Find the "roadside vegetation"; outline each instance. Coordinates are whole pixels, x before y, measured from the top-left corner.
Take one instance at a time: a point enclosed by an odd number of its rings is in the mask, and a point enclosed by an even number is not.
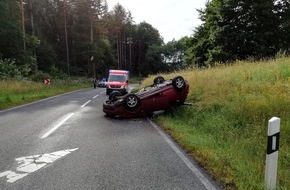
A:
[[[65,93],[67,92],[84,88],[92,87],[92,82],[85,78],[69,78],[71,79],[63,80],[57,79],[51,81],[51,85],[46,85],[42,82],[35,82],[27,80],[0,80],[0,110],[27,103],[42,99],[56,95]]]
[[[268,120],[275,116],[281,118],[281,130],[278,173],[278,189],[290,189],[290,100],[290,58],[278,58],[275,60],[256,62],[237,62],[232,65],[222,65],[207,69],[194,69],[168,74],[160,74],[166,78],[172,78],[177,75],[183,76],[190,83],[190,92],[187,101],[194,104],[191,106],[183,106],[173,110],[174,118],[170,112],[155,119],[190,155],[228,189],[254,190],[261,189],[265,189],[265,167],[267,136],[267,130]],[[142,82],[142,86],[152,83],[154,76],[151,76]]]

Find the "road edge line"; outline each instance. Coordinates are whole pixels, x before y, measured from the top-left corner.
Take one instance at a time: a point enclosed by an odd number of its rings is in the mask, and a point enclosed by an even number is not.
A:
[[[170,146],[174,151],[181,159],[194,174],[201,182],[205,187],[206,189],[211,190],[216,190],[216,189],[212,183],[207,179],[206,178],[199,170],[199,169],[194,166],[191,162],[179,149],[172,140],[168,138],[166,134],[152,121],[148,118],[147,119],[150,123],[157,131]]]

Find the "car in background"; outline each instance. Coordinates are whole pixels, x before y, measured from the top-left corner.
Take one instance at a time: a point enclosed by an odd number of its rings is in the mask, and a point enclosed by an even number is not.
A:
[[[186,99],[189,92],[189,85],[187,81],[181,76],[177,76],[172,79],[166,80],[161,76],[157,76],[154,80],[152,85],[143,88],[135,93],[131,93],[124,95],[117,91],[112,92],[109,96],[109,100],[105,101],[103,104],[103,111],[107,116],[114,117],[134,117],[145,116],[155,111],[163,110],[167,110],[176,105],[183,105]]]
[[[106,78],[104,78],[98,82],[98,87],[106,88],[107,86],[107,82]]]

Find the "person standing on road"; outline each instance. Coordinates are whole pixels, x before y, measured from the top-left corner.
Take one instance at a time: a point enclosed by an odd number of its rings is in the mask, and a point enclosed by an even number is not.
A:
[[[95,77],[93,80],[94,90],[96,88],[97,84],[97,79]]]

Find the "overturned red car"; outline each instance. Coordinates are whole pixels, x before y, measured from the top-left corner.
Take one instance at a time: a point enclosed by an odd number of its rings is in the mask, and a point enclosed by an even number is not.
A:
[[[189,92],[189,85],[187,81],[181,76],[177,76],[172,79],[166,80],[161,76],[157,76],[154,80],[152,85],[143,88],[135,93],[130,93],[123,96],[120,92],[114,91],[109,95],[109,99],[103,105],[103,111],[107,116],[114,117],[136,117],[145,116],[155,111],[163,110],[167,110],[176,105],[182,105],[185,101]]]

